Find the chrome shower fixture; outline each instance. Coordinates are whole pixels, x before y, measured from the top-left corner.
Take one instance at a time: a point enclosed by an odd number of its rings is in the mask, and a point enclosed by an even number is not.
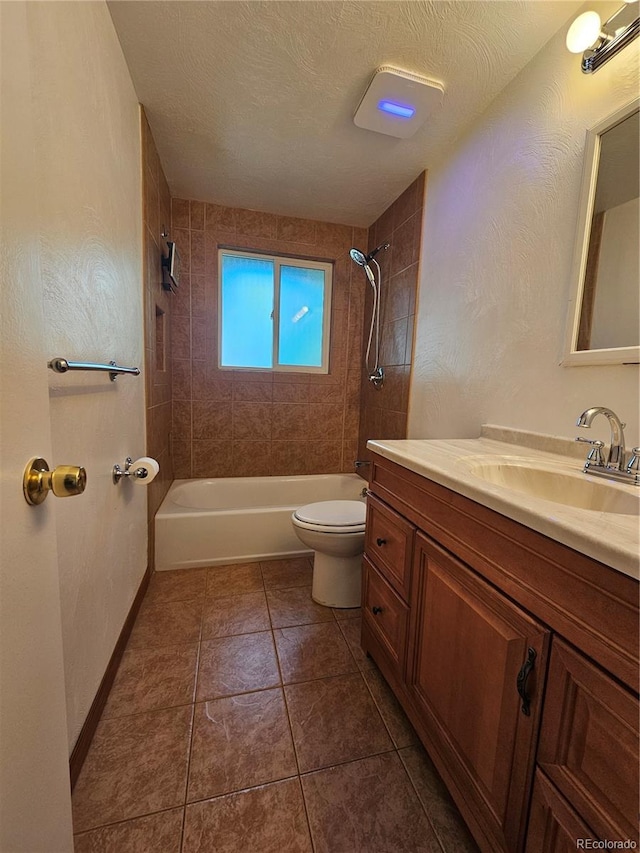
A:
[[[364,267],[381,251],[389,248],[390,244],[386,242],[373,249],[370,253],[366,255],[355,247],[350,250],[350,256],[354,262]]]
[[[350,249],[350,257],[354,262],[363,267],[374,293],[372,315],[365,359],[365,365],[369,375],[369,379],[376,388],[382,387],[384,379],[384,372],[379,363],[379,337],[380,315],[380,289],[381,273],[379,265],[375,259],[375,255],[389,248],[389,243],[385,242],[374,249],[367,255],[355,248]],[[373,368],[370,367],[370,353],[374,329],[375,327],[375,364]],[[378,282],[369,264],[371,261],[376,266],[378,273]]]

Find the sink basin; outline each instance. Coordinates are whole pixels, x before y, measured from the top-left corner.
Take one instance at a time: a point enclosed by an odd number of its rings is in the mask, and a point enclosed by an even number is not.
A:
[[[541,466],[529,460],[485,460],[475,462],[466,461],[470,473],[490,483],[527,494],[534,497],[574,507],[593,511],[629,515],[638,515],[640,511],[640,489],[633,491],[638,487],[613,484],[590,478],[587,474]]]

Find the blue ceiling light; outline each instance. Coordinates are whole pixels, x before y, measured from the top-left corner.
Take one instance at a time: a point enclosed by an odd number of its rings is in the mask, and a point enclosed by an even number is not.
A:
[[[388,66],[383,66],[376,71],[354,115],[354,123],[359,127],[399,138],[407,138],[413,135],[423,123],[427,116],[441,106],[444,92],[442,84],[415,74]]]
[[[378,103],[378,109],[389,114],[405,118],[412,118],[416,111],[415,108],[395,103],[392,101],[384,100]]]

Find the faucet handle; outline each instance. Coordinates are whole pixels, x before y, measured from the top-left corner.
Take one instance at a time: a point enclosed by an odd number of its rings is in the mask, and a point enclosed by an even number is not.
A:
[[[626,469],[628,473],[640,472],[640,447],[634,447],[631,452],[631,456]]]
[[[592,446],[587,457],[587,463],[593,463],[600,466],[604,466],[604,460],[602,454],[602,449],[604,446],[604,442],[600,440],[594,440],[576,436],[575,441],[588,444]]]

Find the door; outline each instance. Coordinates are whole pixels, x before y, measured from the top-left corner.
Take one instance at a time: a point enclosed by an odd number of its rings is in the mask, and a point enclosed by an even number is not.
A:
[[[410,692],[425,718],[433,759],[461,796],[461,809],[468,808],[481,826],[491,852],[522,850],[527,800],[532,780],[535,745],[550,633],[446,550],[420,534],[416,538],[411,637],[415,637],[412,663],[409,667]],[[529,660],[533,667],[523,665]]]
[[[0,551],[0,850],[10,853],[66,853],[73,850],[72,837],[64,682],[55,524],[51,497],[41,506],[28,506],[22,494],[23,469],[31,457],[42,456],[52,465],[41,284],[39,264],[33,130],[27,43],[26,3],[0,3],[2,122],[2,158],[0,180],[0,208],[4,254],[0,287],[0,512],[1,528]]]

